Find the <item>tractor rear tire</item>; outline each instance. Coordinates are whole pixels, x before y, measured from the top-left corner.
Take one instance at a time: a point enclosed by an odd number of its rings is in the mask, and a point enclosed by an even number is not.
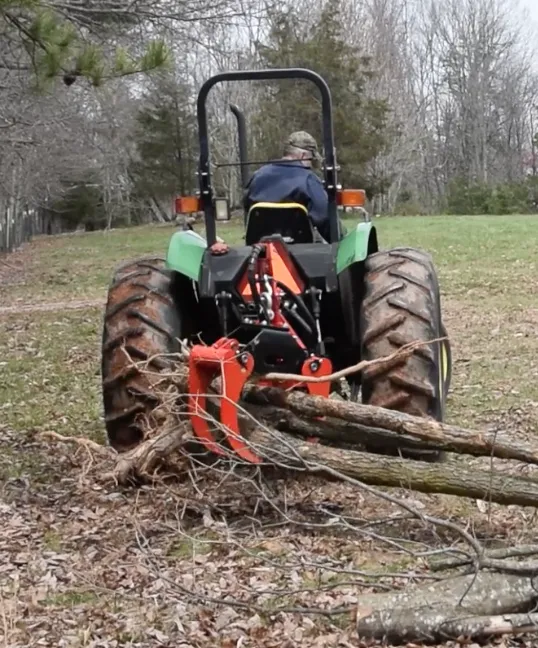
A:
[[[361,356],[363,360],[372,360],[388,356],[407,343],[437,339],[443,336],[444,332],[441,316],[439,284],[431,256],[425,251],[408,248],[398,248],[387,251],[379,251],[365,261],[364,294],[360,310]],[[421,417],[429,417],[441,421],[443,417],[445,395],[442,377],[440,342],[420,347],[403,363],[393,368],[373,367],[363,372],[361,379],[362,403],[383,407]],[[402,447],[398,449],[403,456],[430,461],[439,461],[445,457],[443,452]]]
[[[158,410],[160,400],[154,384],[160,379],[156,374],[162,370],[172,367],[175,359],[169,356],[180,351],[180,339],[184,333],[180,313],[171,292],[172,278],[162,259],[151,257],[134,260],[121,265],[116,271],[110,286],[104,318],[102,345],[102,382],[105,423],[109,444],[119,452],[124,452],[136,446],[143,440],[145,430],[162,422]]]

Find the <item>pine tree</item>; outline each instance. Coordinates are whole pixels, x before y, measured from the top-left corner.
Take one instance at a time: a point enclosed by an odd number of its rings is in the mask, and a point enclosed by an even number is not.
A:
[[[369,59],[348,43],[345,34],[345,22],[340,15],[339,0],[329,0],[316,22],[306,32],[298,15],[292,10],[274,15],[268,45],[259,47],[258,53],[263,67],[304,67],[312,69],[322,75],[330,86],[332,96],[335,138],[339,163],[342,167],[340,178],[349,186],[359,186],[374,194],[383,180],[367,175],[366,166],[386,145],[386,119],[389,108],[386,102],[365,97],[365,84],[372,73]],[[321,142],[321,109],[318,89],[311,83],[293,81],[276,82],[267,86],[255,126],[258,133],[258,156],[280,157],[283,139],[293,130],[308,130]]]
[[[193,92],[186,86],[176,82],[172,77],[161,80],[145,99],[146,106],[138,114],[135,141],[137,153],[136,159],[131,166],[130,172],[135,184],[135,190],[140,198],[168,199],[172,196],[181,194],[186,195],[191,194],[196,190],[197,138],[197,130],[194,106],[192,104]]]
[[[100,85],[105,79],[147,72],[165,66],[169,60],[169,53],[164,43],[159,40],[149,43],[143,55],[137,58],[132,56],[124,49],[118,48],[113,57],[108,57],[101,47],[91,40],[84,38],[76,27],[80,25],[75,14],[71,19],[62,17],[36,0],[0,0],[0,16],[7,27],[10,42],[19,42],[21,49],[26,53],[35,72],[37,80],[40,84],[57,77],[62,77],[66,85],[72,85],[80,76],[89,79],[93,85]],[[104,24],[110,21],[110,16],[105,13],[100,15],[100,19]]]

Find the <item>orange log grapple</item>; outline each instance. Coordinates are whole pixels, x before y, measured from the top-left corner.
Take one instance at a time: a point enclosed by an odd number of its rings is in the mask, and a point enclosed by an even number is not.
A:
[[[325,357],[319,321],[321,290],[307,287],[281,236],[272,236],[253,246],[242,273],[232,290],[222,290],[216,298],[223,335],[211,345],[196,344],[190,349],[189,364],[189,392],[188,409],[194,433],[206,448],[219,455],[227,455],[226,450],[215,440],[207,411],[207,398],[217,396],[220,402],[220,426],[231,449],[244,460],[251,463],[260,463],[261,459],[249,447],[239,430],[238,405],[245,383],[249,380],[264,386],[276,386],[286,389],[303,389],[312,394],[328,397],[331,387],[330,380],[312,382],[271,377],[274,372],[305,376],[328,377],[334,372],[330,359]],[[210,392],[210,384],[220,376],[220,393]],[[228,249],[220,244],[215,247],[214,254],[228,254]],[[310,300],[311,309],[306,307],[305,298]]]

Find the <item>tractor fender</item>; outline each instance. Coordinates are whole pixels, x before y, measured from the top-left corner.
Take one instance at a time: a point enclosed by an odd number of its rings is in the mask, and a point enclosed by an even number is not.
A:
[[[207,245],[206,240],[199,234],[193,230],[177,231],[172,236],[170,240],[166,257],[166,266],[171,270],[188,277],[194,281],[198,281],[203,258]]]
[[[359,318],[364,266],[364,261],[372,254],[378,251],[378,245],[376,228],[369,221],[359,223],[356,228],[344,237],[338,247],[336,258],[336,267],[345,334],[352,347],[358,350],[360,345],[359,330]]]
[[[340,242],[338,246],[336,258],[336,273],[339,275],[347,268],[355,263],[362,262],[370,255],[378,251],[378,245],[376,228],[369,221],[359,223],[356,228],[347,234]]]

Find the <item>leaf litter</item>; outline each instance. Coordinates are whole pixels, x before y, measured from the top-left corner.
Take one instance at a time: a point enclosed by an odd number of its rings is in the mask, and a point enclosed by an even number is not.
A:
[[[87,451],[38,440],[34,435],[21,435],[3,427],[1,438],[3,463],[15,454],[32,458],[30,469],[4,480],[0,503],[0,584],[3,642],[9,646],[107,647],[170,646],[308,646],[359,646],[352,622],[361,593],[403,586],[428,574],[428,562],[389,548],[372,535],[358,533],[330,521],[341,520],[419,546],[435,546],[435,534],[403,518],[396,507],[366,498],[347,485],[322,482],[311,477],[275,479],[270,485],[271,503],[259,501],[261,494],[250,480],[239,481],[236,475],[198,475],[195,488],[190,478],[171,483],[163,481],[136,489],[121,489],[102,480],[102,465],[88,465]],[[520,541],[532,537],[532,522],[522,509],[495,508],[492,516],[473,510],[475,531],[501,543],[516,532]],[[411,499],[432,509],[444,507],[438,497],[406,494]]]

